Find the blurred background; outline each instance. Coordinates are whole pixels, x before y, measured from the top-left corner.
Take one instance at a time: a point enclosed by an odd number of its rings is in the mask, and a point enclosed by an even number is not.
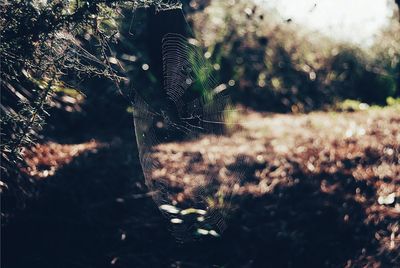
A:
[[[399,2],[392,0],[300,0],[296,1],[280,0],[190,0],[118,1],[106,0],[84,1],[2,1],[1,6],[1,160],[2,265],[8,267],[175,267],[400,267],[400,179],[400,31]],[[256,134],[266,151],[258,155],[249,150],[249,165],[255,168],[249,180],[241,185],[238,196],[233,201],[236,211],[228,222],[229,226],[223,237],[204,236],[201,242],[179,245],[169,233],[167,224],[148,194],[139,162],[132,117],[132,98],[137,92],[155,107],[162,99],[162,67],[160,43],[163,34],[171,31],[194,36],[210,64],[219,89],[227,90],[235,106],[246,111],[243,120],[258,119],[265,128],[254,126],[245,131]]]

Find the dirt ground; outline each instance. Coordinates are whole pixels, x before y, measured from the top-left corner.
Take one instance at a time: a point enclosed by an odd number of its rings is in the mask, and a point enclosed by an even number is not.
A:
[[[232,207],[226,230],[221,236],[203,235],[199,241],[181,244],[170,233],[168,220],[162,216],[147,190],[139,161],[132,127],[127,130],[126,122],[121,121],[121,127],[105,133],[99,138],[87,131],[88,141],[79,141],[54,138],[25,152],[28,167],[24,171],[39,180],[40,196],[33,200],[4,227],[2,254],[4,267],[267,267],[400,267],[400,111],[394,107],[347,113],[322,112],[294,115],[266,114],[247,112],[241,119],[242,124],[236,134],[218,138],[220,150],[215,153],[232,162],[213,161],[209,154],[214,137],[207,136],[195,141],[159,145],[156,156],[164,168],[157,174],[176,189],[172,200],[177,207],[192,198],[191,180],[183,180],[188,170],[198,175],[205,165],[220,171],[239,159],[232,159],[229,149],[248,143],[248,148],[239,156],[245,159],[246,175],[234,184],[222,179],[218,185],[233,184]]]

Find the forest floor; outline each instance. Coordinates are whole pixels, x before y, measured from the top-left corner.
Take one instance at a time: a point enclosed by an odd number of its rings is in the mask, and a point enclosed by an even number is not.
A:
[[[349,113],[319,112],[297,115],[267,114],[248,112],[240,120],[245,123],[236,134],[220,138],[221,153],[229,155],[229,148],[237,148],[242,142],[252,144],[245,153],[245,163],[250,169],[245,178],[236,184],[232,200],[234,209],[227,221],[227,230],[219,237],[205,236],[198,242],[178,244],[168,230],[168,220],[163,217],[147,191],[138,158],[133,130],[122,121],[121,129],[116,128],[99,136],[86,132],[87,140],[55,139],[26,151],[25,156],[28,166],[24,171],[39,180],[40,196],[28,203],[27,207],[12,218],[3,231],[3,267],[248,267],[400,267],[400,114],[398,108],[382,108]],[[208,144],[213,144],[213,137],[205,137],[199,140],[160,145],[157,156],[164,166],[162,174],[178,190],[174,200],[177,204],[191,198],[187,185],[179,183],[188,169],[196,173],[196,166],[211,165]],[[216,161],[213,166],[217,170],[224,168],[224,163]]]

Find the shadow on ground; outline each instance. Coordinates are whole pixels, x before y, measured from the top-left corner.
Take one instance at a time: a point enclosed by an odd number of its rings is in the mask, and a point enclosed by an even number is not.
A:
[[[368,185],[358,183],[346,174],[316,174],[310,176],[299,171],[292,176],[297,179],[295,184],[277,186],[273,192],[258,196],[246,194],[235,197],[234,203],[238,208],[228,223],[228,228],[222,237],[204,240],[190,244],[178,244],[167,230],[167,223],[146,192],[132,137],[129,141],[114,141],[110,146],[79,156],[53,176],[41,182],[41,194],[39,199],[31,203],[24,212],[16,216],[3,230],[3,267],[184,267],[342,267],[346,264],[352,266],[360,256],[376,250],[377,245],[372,243],[374,232],[372,227],[364,224],[365,218],[364,209],[352,198],[357,187],[363,187],[364,192],[373,192]],[[339,184],[338,190],[331,193],[321,191],[321,180],[327,180],[331,184]]]

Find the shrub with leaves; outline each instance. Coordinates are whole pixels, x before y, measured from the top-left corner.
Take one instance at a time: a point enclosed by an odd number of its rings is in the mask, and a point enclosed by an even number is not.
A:
[[[45,122],[49,106],[63,107],[62,103],[55,104],[54,93],[76,87],[80,82],[89,77],[99,77],[108,79],[114,82],[117,88],[123,76],[113,68],[109,58],[111,54],[109,44],[115,41],[118,34],[118,27],[115,20],[119,15],[122,8],[129,9],[154,6],[157,11],[174,8],[180,8],[181,4],[179,0],[95,0],[91,1],[71,0],[42,1],[38,0],[2,1],[0,9],[0,28],[1,40],[0,44],[1,74],[1,185],[2,198],[8,199],[2,207],[2,215],[7,214],[13,209],[23,204],[23,198],[34,193],[30,179],[18,170],[24,165],[21,155],[23,147],[30,146],[39,136],[40,130]],[[85,36],[90,36],[90,41],[95,43],[92,47],[97,48],[91,51],[87,50],[83,44],[87,41]]]
[[[351,44],[332,40],[327,37],[294,23],[290,20],[284,20],[271,10],[266,10],[251,1],[235,0],[237,1],[212,1],[211,6],[202,13],[197,13],[191,17],[195,29],[208,49],[207,55],[214,63],[222,82],[233,87],[231,96],[236,101],[257,109],[282,112],[299,112],[328,107],[338,101],[349,98],[372,104],[385,104],[387,97],[395,95],[399,79],[398,65],[399,27],[397,12],[385,33],[377,37],[377,44],[372,48],[364,48]]]

